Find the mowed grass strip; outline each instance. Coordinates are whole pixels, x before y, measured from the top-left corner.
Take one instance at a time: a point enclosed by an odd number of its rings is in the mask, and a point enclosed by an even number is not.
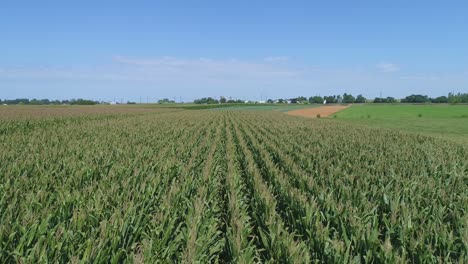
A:
[[[331,118],[335,118],[338,120],[377,127],[396,129],[403,131],[423,134],[456,140],[462,143],[468,143],[468,105],[416,105],[394,104],[386,104],[382,105],[376,104],[367,104],[365,105],[355,105],[331,116]]]

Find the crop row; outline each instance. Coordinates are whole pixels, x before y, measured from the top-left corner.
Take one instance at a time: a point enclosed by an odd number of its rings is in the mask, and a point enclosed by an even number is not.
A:
[[[8,120],[0,123],[0,209],[0,262],[68,262],[119,263],[214,262],[241,263],[264,262],[279,263],[410,262],[465,262],[468,250],[468,148],[448,141],[378,129],[371,129],[340,123],[336,120],[309,120],[272,112],[212,111],[204,110],[86,116]]]

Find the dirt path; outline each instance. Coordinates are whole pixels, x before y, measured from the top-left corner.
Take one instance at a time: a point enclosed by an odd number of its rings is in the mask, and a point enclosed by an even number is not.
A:
[[[316,118],[318,114],[321,117],[326,117],[344,109],[348,108],[350,106],[335,105],[331,105],[333,106],[322,106],[314,108],[309,108],[294,110],[285,113],[290,115],[297,116],[301,116],[305,117]]]

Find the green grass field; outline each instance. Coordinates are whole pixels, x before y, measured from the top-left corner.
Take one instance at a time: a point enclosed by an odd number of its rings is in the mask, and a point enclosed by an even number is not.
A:
[[[317,107],[322,105],[315,105],[317,104],[312,105],[306,104],[255,104],[253,105],[239,105],[217,108],[212,109],[215,110],[230,110],[228,111],[235,110],[256,111],[273,111],[286,112],[299,109]]]
[[[371,126],[389,128],[435,136],[456,140],[460,142],[468,143],[468,105],[355,105],[347,109],[334,115],[338,119]]]

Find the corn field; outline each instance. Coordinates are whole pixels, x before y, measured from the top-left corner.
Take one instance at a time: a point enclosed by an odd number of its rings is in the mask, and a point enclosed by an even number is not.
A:
[[[24,118],[11,117],[0,121],[0,263],[170,263],[174,262],[205,263],[433,263],[444,262],[467,263],[468,257],[468,147],[444,140],[380,129],[371,129],[328,119],[311,120],[275,112],[212,111],[208,110],[174,111],[161,111]]]

